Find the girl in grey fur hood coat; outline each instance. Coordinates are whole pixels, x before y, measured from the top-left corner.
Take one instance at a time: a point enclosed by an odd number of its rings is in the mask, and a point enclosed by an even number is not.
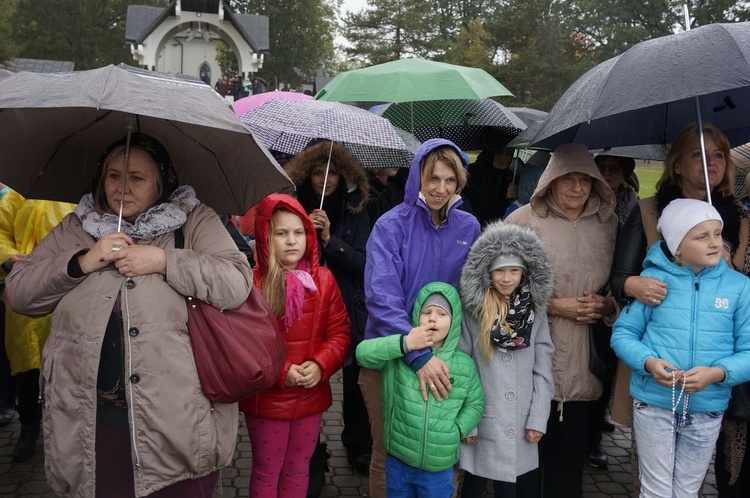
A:
[[[533,230],[521,226],[495,222],[489,226],[474,244],[463,268],[460,284],[464,316],[459,349],[471,355],[477,368],[485,395],[485,409],[473,442],[462,443],[458,466],[466,471],[462,493],[464,497],[481,497],[488,478],[495,481],[495,497],[516,497],[516,486],[523,488],[522,496],[539,496],[540,490],[538,443],[546,429],[554,388],[551,365],[554,348],[550,336],[546,313],[546,308],[553,291],[553,273],[547,254],[540,240]],[[493,285],[493,270],[505,269],[518,272],[519,267],[524,270],[518,286],[514,290],[500,288],[501,282],[497,274]],[[504,319],[499,322],[492,303],[505,300]]]

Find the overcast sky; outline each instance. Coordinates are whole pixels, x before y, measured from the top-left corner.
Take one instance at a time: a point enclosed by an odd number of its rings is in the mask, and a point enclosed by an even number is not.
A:
[[[353,11],[357,12],[363,8],[367,5],[367,0],[343,0],[342,6],[341,11],[342,9],[342,14],[348,11]]]

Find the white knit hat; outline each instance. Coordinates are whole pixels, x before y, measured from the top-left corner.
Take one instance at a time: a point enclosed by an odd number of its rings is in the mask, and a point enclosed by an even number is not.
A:
[[[671,253],[674,255],[682,241],[688,232],[697,225],[705,221],[719,221],[723,229],[723,221],[719,213],[714,206],[704,201],[681,198],[672,201],[664,209],[661,216],[658,221],[657,229],[662,235]]]

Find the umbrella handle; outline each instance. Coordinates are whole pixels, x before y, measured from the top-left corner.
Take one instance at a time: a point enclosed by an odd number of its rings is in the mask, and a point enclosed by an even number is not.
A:
[[[331,144],[330,146],[328,159],[325,173],[323,186],[321,196],[321,200],[319,209],[321,210],[323,209],[323,205],[325,194],[327,183],[329,172],[331,160],[333,145],[333,140],[331,140]]]
[[[126,142],[124,160],[124,167],[121,191],[120,204],[118,212],[118,219],[117,232],[121,232],[123,211],[123,202],[125,195],[130,153],[130,148],[132,132],[135,127],[135,117],[131,115],[128,117],[126,127]],[[105,174],[103,170],[101,174]]]

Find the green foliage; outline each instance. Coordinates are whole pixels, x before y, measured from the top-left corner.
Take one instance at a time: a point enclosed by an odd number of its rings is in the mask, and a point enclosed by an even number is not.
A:
[[[447,44],[445,39],[441,34],[441,18],[436,9],[427,0],[371,0],[369,4],[370,8],[348,13],[343,21],[343,34],[353,46],[345,48],[346,55],[361,64],[378,64],[410,56],[425,58],[435,58],[444,54]]]
[[[18,57],[55,60],[73,61],[77,70],[96,68],[109,64],[134,63],[129,50],[125,44],[124,39],[127,5],[132,2],[125,0],[18,0],[18,7],[12,19],[15,32],[15,40],[19,47]],[[137,4],[164,5],[164,1],[148,0],[139,0]]]
[[[336,8],[327,0],[237,0],[231,3],[238,12],[269,16],[270,42],[270,49],[258,74],[270,83],[274,81],[289,83],[292,88],[299,88],[303,82],[314,78],[316,69],[333,63],[333,41],[336,25]]]
[[[222,74],[226,75],[230,78],[240,73],[239,72],[239,63],[236,55],[229,45],[222,40],[219,40],[216,45],[216,60],[220,67]]]
[[[490,41],[490,36],[484,28],[481,20],[477,18],[471,21],[465,26],[462,27],[460,32],[453,42],[449,46],[445,60],[448,63],[490,70],[492,65],[492,51],[489,45]]]
[[[15,13],[18,0],[0,0],[0,37],[3,41],[0,44],[0,63],[6,62],[10,59],[15,58],[17,53],[17,48],[15,45],[14,32],[13,28],[12,17]]]

